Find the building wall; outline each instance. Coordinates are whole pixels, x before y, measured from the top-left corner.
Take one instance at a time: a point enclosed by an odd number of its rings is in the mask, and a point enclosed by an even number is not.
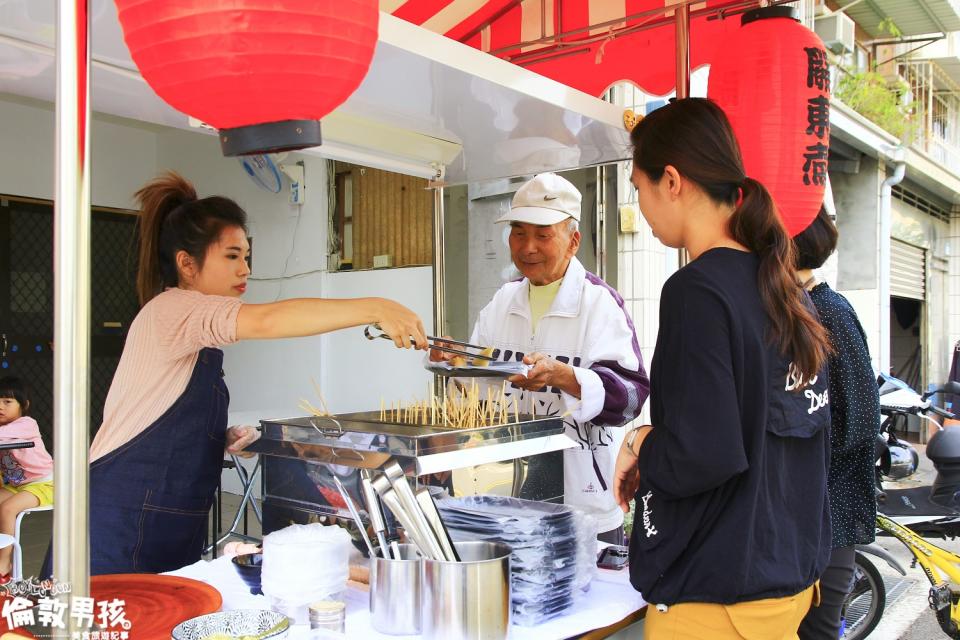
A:
[[[839,233],[836,268],[836,289],[847,297],[857,313],[868,339],[868,344],[874,368],[880,371],[881,337],[881,313],[889,313],[889,304],[881,305],[879,293],[879,191],[885,174],[882,167],[875,158],[863,157],[860,164],[860,171],[855,174],[831,172],[830,176],[837,213],[837,225]]]
[[[926,265],[925,298],[920,330],[923,350],[920,386],[942,382],[949,371],[949,359],[952,347],[948,331],[949,299],[949,287],[950,225],[895,198],[892,202],[891,236],[909,244],[925,249]],[[907,178],[902,184],[904,188],[916,191],[908,171]]]
[[[52,104],[4,95],[0,103],[0,193],[51,200],[54,196],[55,182],[55,114]],[[134,208],[132,196],[135,189],[155,173],[157,165],[157,139],[161,128],[114,117],[95,115],[91,122],[91,199],[94,206]]]

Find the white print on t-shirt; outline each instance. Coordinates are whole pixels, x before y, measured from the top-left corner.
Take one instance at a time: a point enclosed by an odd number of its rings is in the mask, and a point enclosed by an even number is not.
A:
[[[652,511],[649,507],[649,500],[652,499],[652,492],[648,491],[642,498],[643,505],[642,516],[643,525],[646,532],[646,537],[650,537],[659,534],[656,528],[651,521]]]
[[[829,403],[828,392],[826,388],[821,395],[810,389],[806,389],[804,394],[810,401],[810,407],[808,410],[808,414],[812,414],[828,404]]]
[[[805,381],[801,373],[794,363],[790,363],[787,374],[785,387],[785,391],[793,391],[805,387],[814,385],[818,381],[818,376],[814,375],[811,379]]]

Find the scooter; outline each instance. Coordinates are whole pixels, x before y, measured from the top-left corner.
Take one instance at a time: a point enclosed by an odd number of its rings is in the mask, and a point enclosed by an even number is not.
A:
[[[952,382],[920,395],[903,382],[890,376],[879,377],[881,412],[886,417],[881,425],[877,451],[878,532],[895,537],[911,551],[932,584],[929,600],[945,633],[951,637],[958,638],[957,622],[960,618],[960,592],[955,593],[948,584],[956,579],[960,557],[929,543],[924,537],[955,537],[960,531],[960,429],[944,429],[929,414],[952,419],[952,414],[933,405],[929,399],[938,392],[959,393],[960,384]],[[844,607],[844,628],[841,637],[857,639],[866,637],[879,623],[884,611],[886,595],[883,579],[867,555],[879,557],[903,576],[907,570],[890,554],[877,543],[867,545],[857,545],[854,587]],[[926,453],[938,471],[933,485],[904,489],[883,490],[881,477],[896,478],[907,477],[916,471],[920,459],[911,445],[896,438],[895,429],[903,423],[908,415],[914,415],[935,425],[938,430],[928,443]]]

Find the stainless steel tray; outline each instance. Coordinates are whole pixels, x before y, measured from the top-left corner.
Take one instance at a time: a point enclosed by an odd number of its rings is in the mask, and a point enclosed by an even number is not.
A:
[[[515,362],[491,362],[486,365],[479,366],[475,365],[452,366],[447,363],[431,363],[425,364],[424,368],[431,372],[444,377],[494,377],[505,378],[515,375],[522,375],[532,367]]]
[[[407,473],[414,475],[444,471],[489,462],[506,460],[576,446],[564,433],[563,419],[559,417],[532,417],[521,414],[519,422],[496,426],[460,429],[436,425],[415,425],[380,422],[378,411],[343,414],[331,417],[301,417],[261,420],[262,436],[248,448],[256,453],[364,468],[378,468],[391,457],[397,458]]]

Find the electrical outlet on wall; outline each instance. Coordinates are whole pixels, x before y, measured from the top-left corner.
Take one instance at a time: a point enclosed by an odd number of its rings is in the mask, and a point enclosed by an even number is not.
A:
[[[639,213],[637,207],[632,204],[626,204],[619,207],[620,232],[625,233],[636,233],[640,231],[639,220]]]
[[[373,257],[373,268],[387,268],[393,266],[393,256],[388,254],[384,254],[382,255],[378,255]]]

